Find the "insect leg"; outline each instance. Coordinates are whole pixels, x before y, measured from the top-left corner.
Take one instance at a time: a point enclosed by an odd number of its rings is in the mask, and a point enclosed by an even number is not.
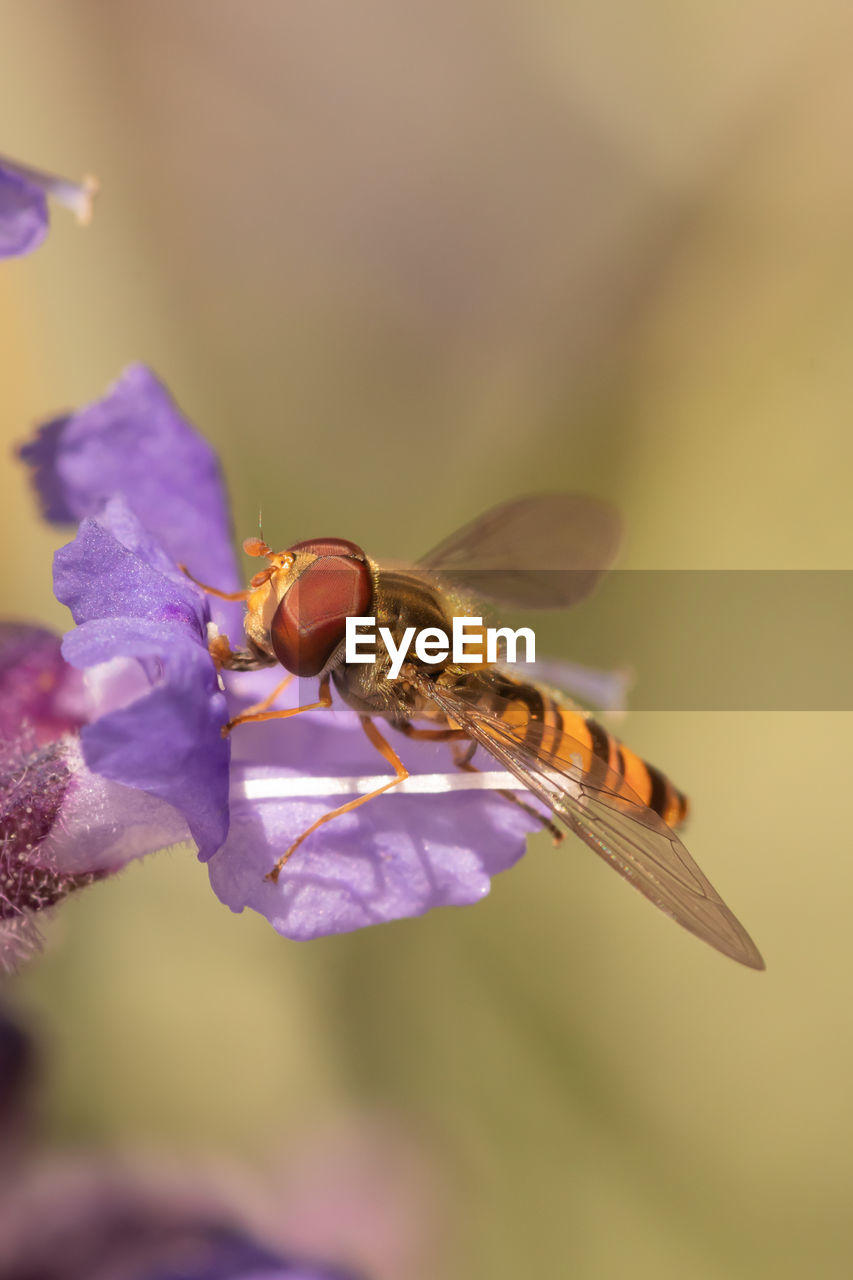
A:
[[[394,768],[396,776],[377,789],[334,809],[321,817],[297,838],[265,878],[276,884],[281,871],[293,853],[303,841],[321,826],[338,816],[351,811],[400,783],[409,777],[409,773],[391,746],[375,726],[369,717],[361,716],[360,720],[365,733],[371,743],[389,764]]]
[[[246,600],[250,593],[250,589],[244,589],[240,591],[231,593],[227,593],[203,583],[196,578],[194,576],[183,563],[179,563],[178,568],[196,585],[202,589],[205,593],[224,600],[233,602]]]
[[[295,677],[292,673],[288,673],[265,698],[246,708],[239,718],[241,722],[248,718],[254,718],[258,713],[267,711],[292,682]]]
[[[332,704],[328,675],[320,681],[319,697],[317,702],[294,708],[275,711],[250,709],[229,721],[223,728],[222,732],[225,737],[239,724],[260,722],[278,718],[288,718],[306,711],[329,708]],[[269,698],[264,700],[267,706],[279,694],[292,677],[288,677],[277,688]],[[258,707],[264,706],[262,702]]]
[[[261,670],[271,666],[278,665],[276,659],[268,656],[255,649],[244,648],[232,650],[228,636],[219,634],[210,639],[208,647],[211,656],[217,668],[242,672]]]
[[[458,743],[460,739],[468,740],[468,747],[465,751],[455,747],[453,751],[454,762],[459,769],[468,772],[481,772],[470,762],[477,746],[462,729],[416,729],[407,721],[394,726],[401,732],[412,739],[440,741],[454,740]],[[543,827],[552,835],[555,845],[559,845],[566,834],[550,820],[509,791],[499,791],[499,795],[522,808],[531,816],[542,823]]]
[[[458,757],[454,752],[454,762],[459,766],[460,760],[470,761],[476,749],[476,744],[470,738],[466,731],[460,728],[426,729],[419,729],[414,727],[408,722],[397,723],[394,727],[412,739],[436,741],[444,741],[464,739],[469,743],[468,749]]]
[[[419,729],[412,726],[410,722],[404,721],[393,725],[396,729],[410,738],[420,740],[443,741],[468,737],[464,730],[447,728],[441,729]]]
[[[497,793],[507,800],[521,808],[530,816],[535,819],[551,834],[555,847],[562,843],[565,833],[554,823],[530,805],[525,802],[512,792],[502,790]],[[460,752],[454,747],[454,762],[460,770],[473,773],[481,771],[470,762],[470,755],[466,752]]]

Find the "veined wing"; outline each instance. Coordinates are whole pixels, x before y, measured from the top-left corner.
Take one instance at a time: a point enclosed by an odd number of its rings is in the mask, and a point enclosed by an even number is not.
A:
[[[495,662],[494,667],[516,680],[527,680],[539,686],[546,686],[588,708],[622,714],[628,707],[628,693],[634,682],[634,673],[627,667],[605,670],[567,661],[552,659],[537,659],[531,663],[517,659],[513,663]]]
[[[575,604],[587,597],[616,557],[621,537],[621,520],[613,508],[591,496],[556,492],[535,494],[498,505],[450,536],[419,561],[418,567],[436,572],[446,583],[490,601],[518,607],[557,608]]]
[[[751,938],[699,868],[675,832],[639,798],[623,777],[600,760],[590,761],[589,749],[564,732],[558,744],[553,743],[554,729],[535,720],[519,727],[478,706],[476,696],[466,696],[466,690],[443,687],[414,669],[409,677],[423,696],[432,700],[441,710],[536,795],[568,829],[575,833],[647,898],[679,924],[727,956],[753,969],[764,969],[764,961]]]

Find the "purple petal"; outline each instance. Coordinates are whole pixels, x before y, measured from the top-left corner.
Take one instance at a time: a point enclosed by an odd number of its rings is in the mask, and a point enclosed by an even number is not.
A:
[[[161,543],[173,561],[186,563],[197,578],[228,591],[238,585],[236,561],[231,539],[229,512],[218,461],[212,449],[181,414],[166,389],[144,365],[129,367],[101,400],[42,426],[35,440],[21,450],[21,456],[31,466],[47,519],[59,523],[75,522],[98,513],[108,498],[122,495],[145,529]]]
[[[0,743],[0,918],[44,907],[57,897],[47,880],[71,880],[115,872],[137,857],[188,839],[187,823],[170,806],[90,772],[85,766],[77,737],[70,735],[33,750],[22,740]]]
[[[207,602],[199,589],[171,565],[167,554],[142,526],[121,497],[109,501],[99,518],[84,520],[75,539],[55,555],[55,590],[81,625],[63,640],[63,655],[76,668],[101,666],[117,659],[134,659],[139,666],[129,705],[106,704],[106,712],[82,731],[83,750],[89,768],[105,777],[174,804],[185,817],[202,856],[206,858],[224,841],[228,823],[228,770],[231,746],[220,733],[227,718],[226,704],[206,642]]]
[[[86,225],[91,221],[94,199],[97,194],[99,185],[96,179],[89,177],[84,178],[82,182],[74,182],[57,175],[40,170],[5,157],[0,157],[0,173],[19,179],[32,189],[51,198],[71,211],[81,225]]]
[[[57,599],[68,606],[77,623],[94,619],[131,617],[174,622],[203,642],[209,613],[205,597],[170,561],[163,549],[146,532],[121,497],[108,503],[97,519],[84,519],[75,539],[57,552],[54,561],[54,588]]]
[[[69,772],[68,787],[56,822],[33,855],[38,864],[68,876],[96,873],[114,874],[137,858],[189,840],[189,832],[185,819],[170,805],[138,790],[106,779],[86,768],[79,743],[71,741],[66,744],[64,760]]]
[[[264,915],[277,931],[293,939],[303,940],[423,913],[436,906],[471,904],[488,894],[491,876],[513,865],[525,851],[526,835],[539,827],[535,819],[499,795],[468,792],[433,796],[384,794],[319,829],[294,854],[275,885],[263,878],[300,833],[347,797],[333,796],[318,799],[248,800],[240,796],[239,785],[232,790],[231,825],[228,840],[208,864],[211,884],[218,897],[235,912],[248,906]],[[299,735],[291,735],[290,768],[275,767],[276,777],[297,777],[301,774],[358,776],[388,771],[359,730],[352,732],[356,717],[347,713],[327,714],[325,723],[319,715],[298,717]],[[446,747],[392,738],[411,773],[453,771],[453,763]],[[287,726],[277,726],[280,743],[286,743]],[[246,726],[236,732],[249,735],[255,726]],[[266,750],[261,758],[267,762],[275,753]],[[248,767],[235,765],[235,778]]]
[[[218,689],[216,671],[205,647],[186,634],[184,624],[139,618],[102,618],[87,622],[64,637],[63,654],[74,666],[89,667],[119,658],[135,658],[141,665],[151,689],[129,705],[101,716],[82,730],[81,739],[87,766],[104,777],[167,801],[182,813],[199,848],[199,856],[205,861],[224,841],[228,828],[228,785],[230,746],[220,733],[227,719],[226,697]]]
[[[9,972],[38,947],[39,933],[32,920],[37,913],[54,904],[75,890],[100,878],[101,872],[70,870],[58,866],[44,850],[51,833],[58,825],[69,791],[75,764],[74,740],[70,736],[30,751],[23,741],[5,741],[0,748],[0,969]]]
[[[171,805],[93,774],[85,766],[77,738],[67,734],[62,740],[30,752],[19,742],[5,743],[0,751],[0,970],[12,972],[40,947],[39,914],[71,893],[123,868],[130,860],[189,839],[186,821]]]
[[[31,732],[35,745],[58,739],[63,733],[77,729],[85,720],[85,697],[82,676],[62,659],[59,637],[40,627],[0,621],[0,739],[13,739],[25,732]]]
[[[62,658],[60,639],[40,627],[0,623],[0,920],[40,909],[90,879],[117,871],[133,859],[191,838],[185,820],[172,806],[88,771],[83,760],[76,731],[84,724],[93,704],[116,705],[115,690],[121,687],[128,701],[128,682],[95,680],[87,691],[81,673]],[[129,664],[137,674],[130,687],[130,697],[149,690],[148,680],[138,663]]]
[[[37,186],[0,162],[0,259],[26,254],[39,246],[47,234],[49,218],[45,195]]]
[[[68,788],[71,774],[66,743],[59,741],[27,753],[16,743],[5,743],[0,754],[0,920],[9,920],[28,911],[38,911],[65,896],[74,886],[63,872],[49,870],[35,861],[35,853],[55,825]]]

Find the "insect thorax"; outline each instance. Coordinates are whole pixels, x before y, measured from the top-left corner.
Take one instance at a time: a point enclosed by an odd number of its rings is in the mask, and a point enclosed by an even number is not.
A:
[[[396,646],[400,644],[407,629],[414,626],[416,633],[428,628],[438,628],[447,633],[452,628],[452,620],[439,593],[414,572],[379,569],[376,575],[376,587],[372,612],[376,619],[376,632],[383,626],[389,630]],[[420,699],[399,680],[393,682],[387,679],[392,660],[383,644],[377,644],[376,661],[367,663],[343,663],[333,671],[333,680],[340,695],[348,705],[364,714],[381,714],[393,719],[407,719],[417,711]],[[447,660],[424,665],[411,652],[406,660],[433,676],[445,668]]]

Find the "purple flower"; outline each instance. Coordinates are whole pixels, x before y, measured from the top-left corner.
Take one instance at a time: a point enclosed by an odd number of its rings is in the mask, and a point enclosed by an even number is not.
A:
[[[97,710],[80,734],[83,757],[91,774],[168,802],[186,820],[219,898],[235,912],[251,906],[289,938],[306,939],[425,912],[433,906],[475,903],[489,891],[490,877],[518,860],[536,820],[494,793],[495,785],[512,786],[505,775],[463,775],[454,769],[446,745],[405,741],[403,755],[413,776],[410,782],[319,829],[293,856],[275,885],[265,878],[283,852],[315,819],[386,771],[384,764],[363,736],[357,716],[340,706],[289,720],[239,727],[230,740],[220,736],[224,719],[263,697],[281,679],[282,670],[224,674],[228,684],[224,695],[207,648],[208,635],[224,627],[242,644],[242,607],[208,599],[176,566],[185,563],[196,578],[228,591],[238,584],[227,504],[216,459],[148,369],[129,368],[101,401],[48,423],[21,454],[31,467],[47,518],[55,522],[81,521],[77,537],[56,556],[55,593],[71,610],[78,627],[65,638],[62,654],[73,666],[85,669],[97,692]],[[315,700],[314,690],[295,682],[280,707]]]
[[[110,691],[110,708],[83,731],[82,744],[87,765],[98,774],[169,801],[183,814],[203,858],[209,858],[227,836],[230,743],[220,735],[228,712],[207,647],[207,627],[211,619],[209,600],[177,567],[176,560],[187,561],[198,575],[232,586],[238,581],[223,485],[215,455],[177,411],[167,392],[148,370],[135,365],[98,403],[48,423],[21,455],[32,467],[47,518],[57,523],[82,520],[76,539],[56,554],[54,579],[57,597],[70,608],[79,629],[65,638],[64,657],[79,668],[121,662],[125,689]],[[241,616],[233,609],[216,612],[221,622]]]
[[[92,178],[76,184],[0,157],[0,258],[19,256],[31,252],[39,246],[46,236],[49,223],[47,196],[52,197],[73,211],[81,223],[89,222],[92,202],[98,186]]]
[[[93,704],[79,672],[62,660],[59,639],[39,627],[4,624],[0,626],[0,969],[12,970],[38,946],[38,915],[73,892],[121,869],[132,859],[186,839],[187,827],[179,813],[170,805],[89,771],[82,757],[79,734]]]
[[[82,409],[54,419],[41,428],[33,442],[21,449],[21,457],[30,465],[46,519],[55,524],[72,524],[98,513],[109,497],[121,496],[144,529],[159,543],[173,572],[176,561],[183,561],[199,576],[229,591],[239,586],[227,499],[216,454],[179,412],[166,389],[147,368],[139,365],[129,367],[102,399]],[[235,623],[242,617],[240,607],[226,615]]]
[[[536,825],[525,812],[488,790],[463,789],[483,776],[453,773],[451,757],[444,745],[406,741],[403,756],[412,776],[407,790],[397,789],[320,828],[294,853],[276,884],[264,878],[279,856],[310,823],[357,791],[363,793],[377,786],[383,763],[368,744],[353,712],[307,713],[294,721],[246,727],[235,732],[235,760],[232,766],[231,827],[227,841],[207,865],[216,896],[237,912],[248,906],[264,915],[278,932],[300,941],[424,913],[434,906],[474,904],[489,893],[490,877],[513,865],[524,853],[527,833]],[[259,697],[260,675],[254,675],[252,699]],[[430,788],[424,795],[415,790],[420,780]],[[276,672],[266,676],[266,684],[274,683]]]
[[[124,677],[136,687],[129,689],[130,703],[105,712],[81,731],[83,752],[89,768],[104,777],[137,788],[169,802],[182,813],[204,859],[211,857],[227,836],[230,744],[221,734],[228,717],[226,705],[207,646],[208,605],[204,594],[176,569],[155,539],[147,534],[120,496],[108,500],[99,517],[84,520],[74,541],[56,554],[54,579],[57,598],[68,606],[78,626],[63,642],[63,656],[77,668],[100,667],[117,660],[132,661]]]

